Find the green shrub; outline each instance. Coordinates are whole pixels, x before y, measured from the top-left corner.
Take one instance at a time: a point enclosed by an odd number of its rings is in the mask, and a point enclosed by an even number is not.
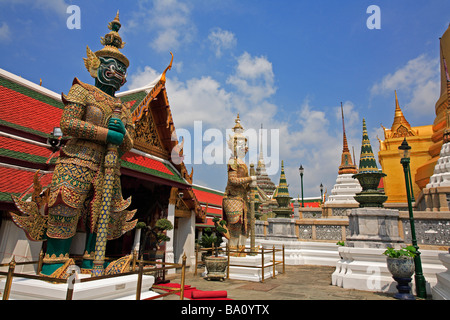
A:
[[[417,255],[416,252],[416,248],[412,246],[407,246],[397,250],[393,248],[389,247],[387,249],[383,254],[389,257],[394,258],[410,257],[413,258]]]

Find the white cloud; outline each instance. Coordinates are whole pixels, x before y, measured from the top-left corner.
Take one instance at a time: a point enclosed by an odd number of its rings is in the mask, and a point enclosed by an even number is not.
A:
[[[5,41],[7,41],[11,39],[11,34],[10,29],[7,23],[5,22],[3,22],[0,28],[0,40]]]
[[[133,74],[127,79],[128,83],[128,88],[129,90],[143,87],[152,82],[161,74],[152,68],[148,66],[145,66],[144,69],[138,68],[137,73]]]
[[[178,48],[182,44],[191,42],[196,32],[195,24],[191,20],[191,9],[189,5],[181,1],[175,0],[154,0],[150,6],[147,2],[138,2],[139,10],[135,11],[132,18],[128,22],[128,30],[138,29],[142,32],[142,27],[148,29],[152,35],[152,39],[150,45],[153,49],[159,52],[163,52],[172,51]]]
[[[385,76],[380,82],[373,85],[371,89],[371,95],[374,96],[388,94],[394,96],[394,90],[411,98],[401,104],[404,109],[410,111],[411,114],[422,115],[429,114],[439,96],[440,85],[439,72],[439,60],[430,58],[425,55],[420,56],[407,62],[406,64],[394,72]]]
[[[167,89],[170,95],[170,99],[174,120],[177,128],[187,128],[192,127],[194,121],[202,121],[205,126],[221,129],[226,129],[230,121],[235,115],[232,104],[231,94],[221,87],[220,83],[211,77],[203,77],[199,79],[195,78],[189,80],[184,83],[175,79],[168,79],[167,84]]]
[[[237,58],[235,66],[227,81],[232,87],[225,87],[224,84],[210,76],[205,76],[184,81],[169,76],[166,85],[175,125],[179,139],[183,129],[189,130],[194,139],[193,121],[202,121],[203,134],[207,129],[218,129],[226,138],[226,130],[233,127],[236,114],[240,113],[241,122],[245,130],[255,130],[258,135],[261,123],[265,129],[277,129],[279,138],[272,143],[268,136],[268,145],[265,151],[266,163],[270,169],[271,177],[274,183],[278,184],[281,159],[284,161],[291,196],[296,196],[300,187],[298,168],[301,162],[305,168],[305,194],[312,195],[319,194],[318,185],[322,182],[329,192],[336,180],[342,146],[342,132],[335,133],[330,124],[340,123],[340,110],[338,115],[333,112],[329,113],[319,107],[313,106],[308,98],[299,107],[299,111],[290,117],[280,117],[280,107],[269,100],[276,91],[274,87],[275,79],[271,62],[265,57],[252,56],[247,52]],[[226,169],[219,165],[215,168],[223,171],[211,178],[213,168],[203,163],[195,168],[195,181],[200,181],[206,185],[221,190],[226,183]],[[357,142],[361,139],[361,122],[352,102],[348,101],[344,105],[347,131],[357,132]],[[129,81],[129,88],[140,87],[154,80],[159,74],[152,68],[148,66],[131,75]],[[207,146],[210,142],[204,142],[203,147]],[[273,158],[274,164],[268,161]]]
[[[276,91],[274,84],[274,74],[272,68],[272,63],[268,61],[266,57],[253,57],[248,53],[246,52],[239,57],[238,58],[238,63],[235,74],[231,75],[227,80],[227,83],[234,85],[241,94],[253,103],[255,104],[273,95]]]
[[[231,32],[226,30],[222,30],[221,28],[216,28],[212,30],[208,36],[208,40],[210,41],[215,52],[216,57],[220,58],[222,55],[224,50],[226,50],[231,49],[235,47],[237,42],[235,35]]]

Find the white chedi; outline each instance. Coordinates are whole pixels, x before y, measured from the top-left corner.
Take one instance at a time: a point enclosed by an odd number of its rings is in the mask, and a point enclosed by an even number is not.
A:
[[[336,183],[333,188],[329,197],[327,203],[351,204],[355,204],[357,203],[353,196],[362,191],[362,189],[357,179],[352,178],[353,174],[342,174],[337,177]]]
[[[430,182],[426,186],[426,188],[431,188],[445,186],[450,186],[450,142],[444,143],[441,148],[440,156],[435,166],[433,175],[430,178]]]

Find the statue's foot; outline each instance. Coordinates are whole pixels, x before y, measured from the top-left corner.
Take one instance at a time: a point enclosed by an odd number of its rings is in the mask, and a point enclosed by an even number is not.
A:
[[[44,264],[42,268],[41,274],[52,278],[65,279],[67,279],[70,275],[71,266],[75,265],[75,263],[73,259],[69,259],[64,263],[63,263]]]

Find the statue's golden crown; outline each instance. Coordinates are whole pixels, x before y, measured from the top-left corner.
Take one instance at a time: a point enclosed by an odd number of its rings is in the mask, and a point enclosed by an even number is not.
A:
[[[118,32],[121,26],[119,18],[119,11],[117,11],[116,17],[108,25],[108,27],[111,31],[103,37],[101,37],[101,43],[105,47],[93,53],[87,46],[87,58],[83,58],[86,68],[90,72],[91,76],[96,77],[96,70],[100,65],[99,57],[111,57],[116,59],[124,64],[128,69],[129,61],[126,56],[122,54],[119,50],[123,48],[125,43],[122,40]]]

